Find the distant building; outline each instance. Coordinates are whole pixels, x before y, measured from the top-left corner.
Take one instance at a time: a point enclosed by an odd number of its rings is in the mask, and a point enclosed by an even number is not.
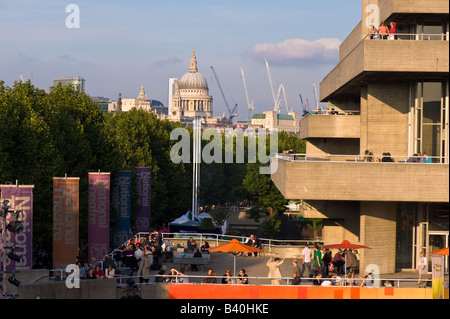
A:
[[[230,120],[224,117],[213,117],[213,98],[209,94],[209,90],[207,82],[203,75],[198,70],[195,48],[191,59],[189,72],[183,75],[181,79],[173,78],[169,78],[169,113],[168,118],[170,121],[183,123],[185,125],[190,125],[195,118],[201,118],[204,125],[211,126],[217,126],[230,125]]]
[[[53,83],[53,87],[54,87],[60,83],[64,84],[65,85],[72,85],[80,92],[84,91],[85,89],[85,84],[86,80],[82,77],[65,77],[61,78],[58,78],[54,79]]]
[[[92,101],[98,105],[100,109],[104,112],[108,112],[108,107],[110,102],[111,102],[109,98],[102,97],[98,97],[98,96],[96,97],[91,97]]]
[[[290,112],[287,114],[279,114],[274,111],[267,111],[262,114],[255,114],[252,118],[249,128],[258,129],[264,129],[269,130],[274,129],[278,129],[279,131],[283,131],[294,134],[298,134],[300,130],[300,118],[298,113],[294,112]]]
[[[127,112],[134,108],[140,110],[140,109],[154,113],[161,116],[166,116],[168,113],[168,109],[160,101],[156,100],[149,100],[145,92],[143,84],[142,83],[140,92],[137,98],[133,99],[121,99],[121,112]],[[118,101],[110,101],[108,107],[108,112],[117,112],[119,107]]]

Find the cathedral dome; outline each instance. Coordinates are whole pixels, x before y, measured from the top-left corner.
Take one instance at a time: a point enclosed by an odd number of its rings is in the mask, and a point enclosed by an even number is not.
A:
[[[208,85],[206,80],[202,74],[198,72],[197,65],[196,57],[195,55],[195,51],[194,49],[193,55],[191,59],[190,68],[189,72],[184,75],[183,76],[178,82],[178,87],[180,90],[184,90],[193,89],[197,90],[199,89],[208,90]]]

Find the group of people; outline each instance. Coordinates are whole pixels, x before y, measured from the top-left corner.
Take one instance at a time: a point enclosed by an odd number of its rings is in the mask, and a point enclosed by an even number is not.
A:
[[[355,275],[359,270],[358,263],[358,253],[356,250],[348,249],[343,250],[339,249],[333,256],[331,250],[324,248],[315,245],[312,251],[307,244],[302,251],[302,256],[301,267],[297,259],[292,260],[293,268],[293,272],[292,276],[294,285],[299,285],[307,269],[309,278],[336,278],[343,274]]]
[[[377,28],[373,25],[370,26],[369,33],[369,38],[372,39],[389,39],[393,40],[396,39],[396,31],[397,23],[393,22],[390,23],[390,26],[387,26],[383,20],[378,28]]]
[[[78,268],[80,279],[96,279],[115,278],[115,266],[114,261],[107,254],[102,262],[93,255],[90,260],[86,265],[83,261],[78,255],[76,258],[75,264],[79,267]]]
[[[419,153],[415,154],[406,161],[409,163],[432,163],[432,159],[429,157],[427,153],[423,153],[423,155],[422,156],[421,152],[417,152]]]
[[[390,153],[389,152],[385,152],[383,153],[381,158],[375,158],[373,152],[366,150],[364,154],[364,161],[367,162],[395,162]],[[419,152],[408,158],[406,162],[409,163],[432,163],[432,160],[426,152],[422,154],[423,153]]]
[[[364,161],[367,162],[395,162],[394,160],[389,152],[383,152],[381,158],[375,158],[373,152],[366,150],[364,154]]]

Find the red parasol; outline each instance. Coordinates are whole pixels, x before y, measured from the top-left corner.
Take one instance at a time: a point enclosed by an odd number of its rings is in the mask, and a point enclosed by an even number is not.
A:
[[[333,249],[373,249],[371,248],[366,246],[355,244],[351,244],[349,241],[345,240],[342,243],[338,244],[328,245],[324,245],[324,248]]]
[[[223,245],[211,248],[208,248],[209,251],[233,252],[234,254],[234,274],[235,276],[236,264],[236,253],[241,252],[245,253],[262,252],[263,250],[244,244],[240,243],[237,239],[233,239],[230,243]]]
[[[345,240],[340,244],[328,245],[324,245],[324,248],[333,249],[372,249],[372,248],[362,245],[355,244],[351,244],[349,241]],[[345,258],[345,272],[345,277],[347,274],[347,268],[346,266],[347,262],[347,258]]]
[[[449,256],[449,248],[447,248],[449,247],[445,248],[431,252],[430,253],[430,254],[437,255],[442,255]]]

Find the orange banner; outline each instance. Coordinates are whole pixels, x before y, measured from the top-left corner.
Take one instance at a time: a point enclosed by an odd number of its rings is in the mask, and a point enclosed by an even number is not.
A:
[[[67,265],[74,264],[78,254],[79,244],[79,178],[55,178],[53,180],[53,269],[59,269],[66,268]]]

